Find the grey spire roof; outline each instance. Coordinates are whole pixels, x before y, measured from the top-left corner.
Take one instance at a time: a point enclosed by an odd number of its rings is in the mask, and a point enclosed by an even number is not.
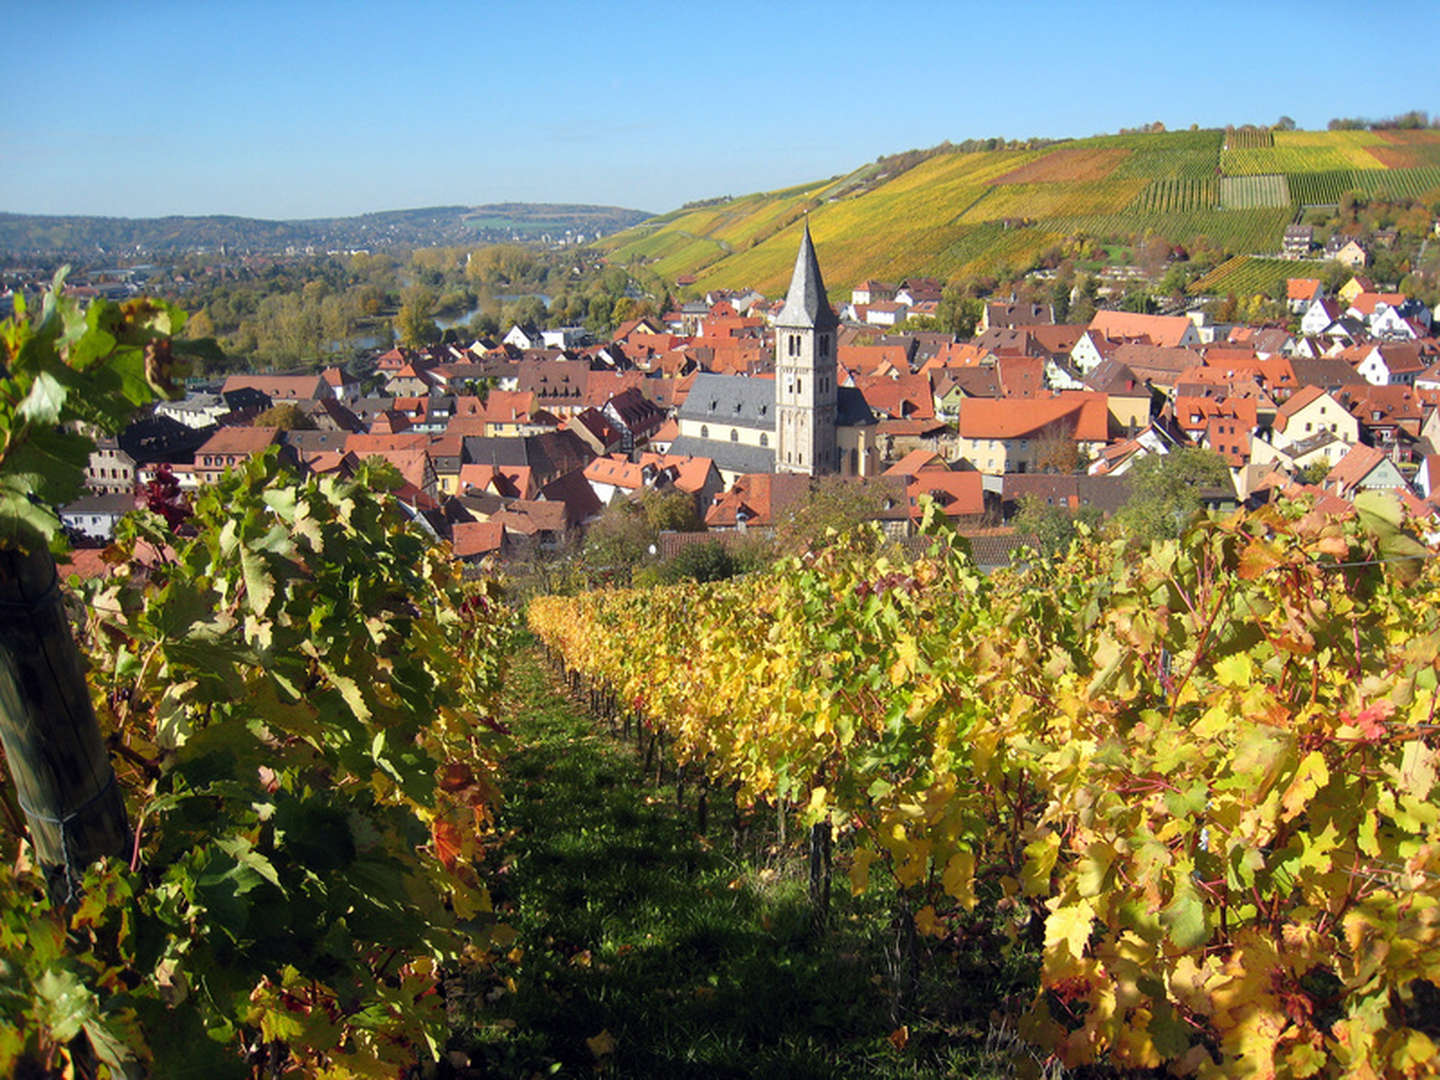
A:
[[[774,324],[778,326],[823,330],[830,330],[838,326],[838,322],[830,306],[806,220],[804,229],[785,303]]]

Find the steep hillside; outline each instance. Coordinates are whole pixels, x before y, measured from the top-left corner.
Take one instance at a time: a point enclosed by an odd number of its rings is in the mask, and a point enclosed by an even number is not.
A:
[[[829,285],[841,291],[869,276],[893,280],[909,275],[951,276],[1024,270],[1047,249],[1077,235],[1126,238],[1149,231],[1187,247],[1202,237],[1228,254],[1274,254],[1284,229],[1307,205],[1334,203],[1347,190],[1418,195],[1440,190],[1440,131],[1230,132],[1211,130],[1093,137],[1032,149],[933,152],[897,175],[872,176],[874,165],[842,178],[692,207],[657,217],[606,240],[602,245],[616,262],[642,264],[668,282],[688,273],[697,276],[696,288],[752,286],[771,293],[784,287],[794,258],[793,224],[806,212]]]

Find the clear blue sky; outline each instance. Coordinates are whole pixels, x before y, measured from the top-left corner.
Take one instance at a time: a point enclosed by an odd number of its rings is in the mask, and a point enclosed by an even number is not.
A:
[[[878,155],[972,137],[1082,136],[1159,120],[1172,128],[1272,122],[1284,113],[1310,129],[1337,115],[1384,116],[1414,108],[1440,113],[1440,78],[1433,45],[1440,18],[1436,3],[1394,2],[1378,17],[1351,3],[930,3],[636,3],[506,2],[381,4],[368,2],[90,3],[6,5],[7,70],[0,93],[0,211],[134,216],[227,213],[273,218],[324,216],[432,205],[522,201],[588,202],[663,212],[691,199],[777,188],[848,171]]]

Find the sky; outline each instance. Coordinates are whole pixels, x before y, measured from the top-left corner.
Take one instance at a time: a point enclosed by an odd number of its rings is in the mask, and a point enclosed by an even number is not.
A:
[[[1079,137],[1160,121],[1171,129],[1269,123],[1287,114],[1303,128],[1322,128],[1334,116],[1386,116],[1417,108],[1440,114],[1440,71],[1433,48],[1440,6],[1403,0],[1387,4],[1382,28],[1370,25],[1354,4],[1025,2],[808,3],[560,2],[391,3],[253,0],[213,4],[73,0],[63,5],[6,4],[7,70],[0,93],[0,212],[137,216],[229,214],[278,219],[333,216],[426,206],[510,202],[596,203],[662,213],[690,200],[770,190],[845,173],[878,156],[973,137]]]

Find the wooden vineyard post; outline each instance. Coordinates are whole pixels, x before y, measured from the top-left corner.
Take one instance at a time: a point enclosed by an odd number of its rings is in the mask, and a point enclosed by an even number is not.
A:
[[[809,855],[809,895],[812,908],[812,918],[814,929],[818,935],[823,935],[828,925],[832,878],[832,838],[831,825],[827,820],[813,824],[810,834]]]
[[[44,548],[28,554],[0,547],[0,735],[18,800],[54,903],[68,902],[76,897],[84,868],[98,857],[125,853],[131,841],[124,806],[92,707],[80,657],[62,607],[56,565]]]

